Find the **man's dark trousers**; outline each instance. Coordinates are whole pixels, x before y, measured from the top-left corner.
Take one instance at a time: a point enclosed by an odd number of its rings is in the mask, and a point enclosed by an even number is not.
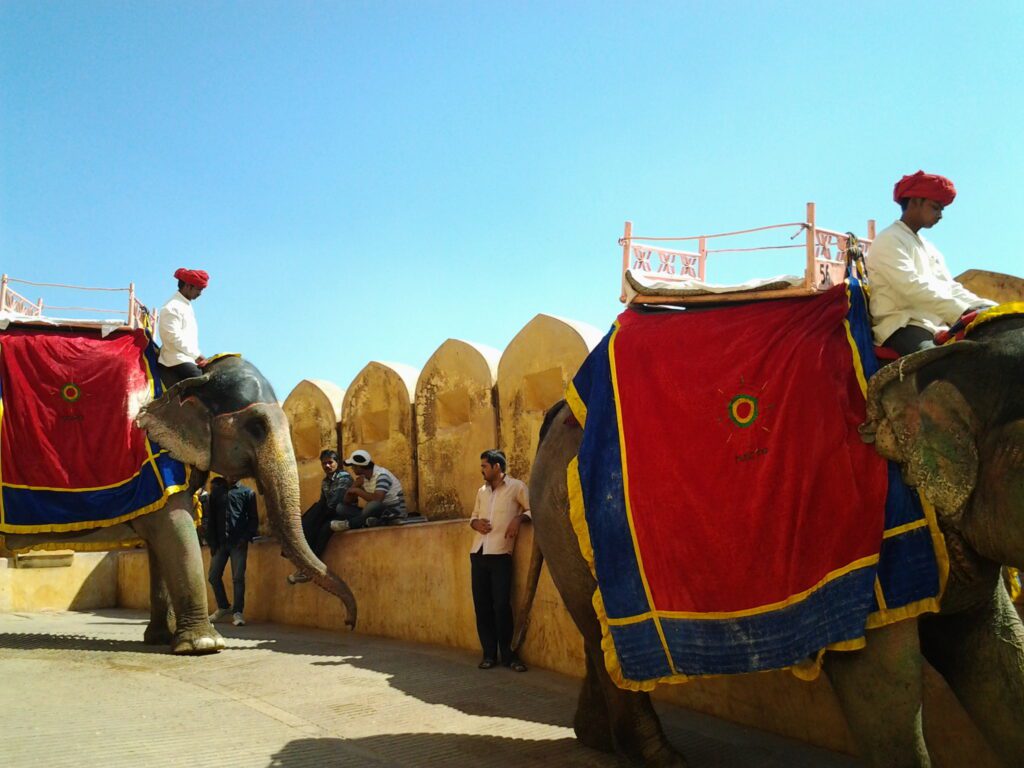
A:
[[[244,539],[232,545],[221,545],[211,556],[209,576],[209,582],[214,592],[218,608],[224,609],[229,608],[227,597],[222,578],[225,567],[229,557],[231,562],[234,602],[230,607],[233,613],[244,613],[245,579],[248,541]]]
[[[886,339],[883,346],[893,349],[901,356],[906,356],[930,347],[934,347],[933,336],[931,332],[918,326],[908,325],[899,329]]]
[[[308,544],[315,555],[320,558],[327,546],[332,534],[330,527],[331,520],[340,519],[321,499],[311,506],[302,517],[302,529]]]
[[[201,376],[204,374],[196,363],[190,363],[186,362],[173,366],[165,366],[162,364],[158,364],[158,368],[161,380],[165,386],[169,387],[184,379]]]
[[[471,580],[477,627],[484,658],[500,662],[507,666],[513,661],[511,642],[513,631],[513,617],[511,605],[512,570],[512,554],[488,555],[476,552],[471,554]]]

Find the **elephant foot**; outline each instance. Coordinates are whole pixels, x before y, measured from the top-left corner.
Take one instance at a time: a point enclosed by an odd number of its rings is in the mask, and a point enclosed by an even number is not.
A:
[[[643,748],[632,748],[621,743],[617,744],[617,749],[624,764],[646,768],[688,768],[689,764],[682,755],[663,737],[653,743],[649,743]]]
[[[172,653],[179,655],[201,655],[219,652],[225,648],[225,642],[223,638],[211,625],[203,629],[180,632],[175,635],[172,642]]]
[[[173,639],[173,632],[166,626],[156,626],[151,623],[146,628],[144,635],[144,643],[148,645],[169,645]]]
[[[588,748],[607,753],[614,753],[614,743],[611,734],[606,731],[602,731],[597,728],[575,725],[574,730],[577,740],[582,744]]]
[[[644,757],[642,764],[647,768],[688,768],[689,764],[680,753],[670,746],[665,744],[656,751],[653,755]]]
[[[606,753],[613,753],[616,749],[606,712],[595,713],[591,712],[583,712],[582,708],[577,710],[573,726],[575,735],[580,743],[589,748]]]

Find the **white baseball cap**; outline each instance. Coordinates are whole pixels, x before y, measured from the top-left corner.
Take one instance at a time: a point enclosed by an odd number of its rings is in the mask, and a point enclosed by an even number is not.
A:
[[[345,465],[366,466],[372,463],[371,455],[366,450],[355,450],[345,461]]]

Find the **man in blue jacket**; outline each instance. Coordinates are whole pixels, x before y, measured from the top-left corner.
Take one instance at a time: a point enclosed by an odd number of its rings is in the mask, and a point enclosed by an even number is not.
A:
[[[218,477],[213,479],[209,496],[209,513],[206,525],[206,538],[211,550],[209,580],[215,595],[218,608],[208,617],[212,623],[232,613],[234,626],[245,625],[244,615],[245,575],[248,544],[258,536],[258,517],[255,492],[231,478]],[[234,601],[230,608],[223,583],[223,574],[228,558],[231,562]]]

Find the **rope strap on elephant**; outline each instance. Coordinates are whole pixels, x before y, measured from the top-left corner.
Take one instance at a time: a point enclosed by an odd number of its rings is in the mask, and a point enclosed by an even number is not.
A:
[[[169,495],[188,486],[187,468],[167,455],[134,424],[134,415],[145,401],[163,392],[156,375],[156,351],[150,338],[143,330],[119,332],[103,337],[99,331],[12,327],[0,334],[0,533],[25,533],[76,531],[108,526],[131,519],[161,506]]]
[[[934,515],[901,481],[899,471],[861,441],[856,427],[864,421],[866,381],[875,369],[865,297],[855,278],[820,295],[696,311],[624,312],[569,386],[568,401],[585,432],[579,454],[569,467],[571,513],[582,551],[599,583],[593,601],[602,625],[606,667],[620,687],[649,690],[656,682],[681,682],[693,676],[740,673],[789,667],[813,677],[824,649],[850,650],[864,646],[865,629],[936,610],[948,567]]]

